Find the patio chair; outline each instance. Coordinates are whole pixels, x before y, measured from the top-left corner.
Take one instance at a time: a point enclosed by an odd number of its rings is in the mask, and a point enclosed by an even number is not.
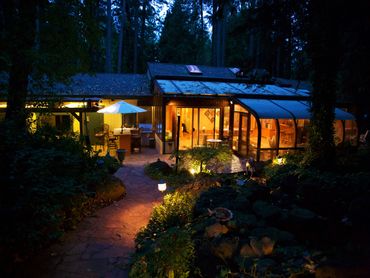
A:
[[[104,131],[100,128],[95,128],[94,130],[95,144],[95,148],[101,147],[103,150],[104,152],[105,140],[105,136]]]
[[[141,134],[140,129],[132,129],[131,132],[131,153],[134,153],[135,150],[138,150],[138,152],[141,152]]]

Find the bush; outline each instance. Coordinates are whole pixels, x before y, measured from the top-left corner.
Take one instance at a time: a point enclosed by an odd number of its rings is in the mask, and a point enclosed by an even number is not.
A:
[[[150,218],[148,225],[141,231],[137,235],[135,240],[138,248],[147,240],[155,240],[160,234],[162,232],[171,227],[176,226],[183,226],[188,223],[192,220],[193,216],[194,198],[189,194],[176,192],[172,194],[168,194],[164,197],[163,204],[154,207],[153,212]]]
[[[75,138],[58,135],[56,131],[49,127],[41,128],[34,134],[18,130],[3,122],[0,126],[0,150],[3,156],[0,167],[2,179],[0,190],[0,220],[2,224],[0,230],[0,257],[9,256],[9,263],[13,262],[13,258],[25,258],[51,241],[59,238],[66,228],[70,228],[90,210],[93,203],[91,197],[95,197],[95,192],[107,179],[112,171],[114,162],[104,163],[103,167],[97,164],[98,157],[80,143]],[[110,160],[104,157],[104,161]]]
[[[149,277],[147,278],[156,277],[189,277],[191,268],[191,264],[194,258],[194,245],[191,238],[192,233],[190,229],[176,227],[172,227],[162,233],[153,245],[141,252],[137,253],[134,257],[134,262],[131,269],[129,277]]]
[[[220,146],[219,148],[202,147],[198,147],[186,150],[180,151],[179,150],[180,167],[185,169],[189,171],[193,169],[197,172],[218,172],[224,165],[224,163],[230,161],[232,155],[232,151],[227,147]]]

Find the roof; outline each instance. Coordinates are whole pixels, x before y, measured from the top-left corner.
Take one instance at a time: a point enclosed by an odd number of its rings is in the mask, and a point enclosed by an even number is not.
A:
[[[311,117],[310,106],[309,102],[304,101],[290,100],[277,100],[255,99],[249,99],[239,98],[238,100],[240,104],[249,110],[253,111],[259,118],[266,119],[306,119],[310,119]],[[353,115],[338,108],[335,108],[335,119],[340,120],[354,120],[355,118]]]
[[[148,79],[145,74],[121,74],[103,73],[99,73],[94,75],[80,74],[72,77],[72,81],[70,85],[60,84],[56,84],[53,89],[53,91],[62,96],[91,96],[102,97],[106,96],[109,97],[113,96],[138,97],[151,96]]]
[[[150,91],[148,79],[145,74],[123,74],[103,73],[91,74],[78,74],[72,77],[70,84],[66,84],[58,83],[49,88],[43,88],[42,91],[31,87],[30,90],[30,95],[36,96],[41,94],[46,95],[77,97],[124,97],[128,98],[133,97],[141,97],[152,96]],[[0,93],[5,95],[5,89],[0,92]]]
[[[242,79],[237,77],[229,68],[223,67],[216,67],[201,65],[196,65],[202,73],[200,74],[192,74],[187,70],[186,65],[180,64],[153,63],[148,63],[148,73],[152,79],[175,79],[177,78],[198,80],[215,79],[220,79],[234,81]]]
[[[309,98],[309,91],[300,89],[296,90],[292,88],[281,87],[274,85],[268,85],[270,84],[263,85],[240,83],[223,82],[199,81],[177,80],[156,80],[163,94],[170,95],[176,94],[177,95],[200,95],[227,96],[250,97],[275,98]]]

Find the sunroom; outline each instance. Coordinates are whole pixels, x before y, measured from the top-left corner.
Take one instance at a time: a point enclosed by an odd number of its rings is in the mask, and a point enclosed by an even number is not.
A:
[[[308,130],[311,114],[309,110],[309,102],[296,100],[251,99],[241,98],[236,98],[234,110],[232,146],[233,150],[244,156],[253,157],[258,160],[265,160],[272,159],[287,152],[293,152],[303,149],[308,142]],[[346,141],[353,145],[357,145],[357,129],[355,119],[353,115],[340,109],[336,108],[334,125],[335,135],[335,143],[339,144]]]

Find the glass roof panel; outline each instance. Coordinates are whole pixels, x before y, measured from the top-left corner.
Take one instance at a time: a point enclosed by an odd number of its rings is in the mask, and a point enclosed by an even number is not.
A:
[[[173,81],[167,80],[157,80],[158,83],[164,93],[169,94],[176,94],[181,93],[172,82]]]
[[[173,80],[172,82],[178,87],[183,94],[205,95],[213,95],[216,93],[215,92],[211,90],[198,81],[183,81]]]
[[[209,82],[203,81],[202,83],[207,87],[214,91],[216,93],[221,95],[228,94],[236,94],[241,93],[239,90],[231,86],[227,83],[223,82]]]
[[[259,117],[260,118],[269,119],[273,118],[274,119],[289,119],[293,118],[291,114],[271,101],[270,100],[252,99],[242,99],[238,99],[247,109],[251,109],[256,112]]]
[[[308,104],[307,102],[294,101],[286,100],[273,100],[274,103],[283,108],[289,111],[293,114],[296,119],[310,119],[311,115]]]

